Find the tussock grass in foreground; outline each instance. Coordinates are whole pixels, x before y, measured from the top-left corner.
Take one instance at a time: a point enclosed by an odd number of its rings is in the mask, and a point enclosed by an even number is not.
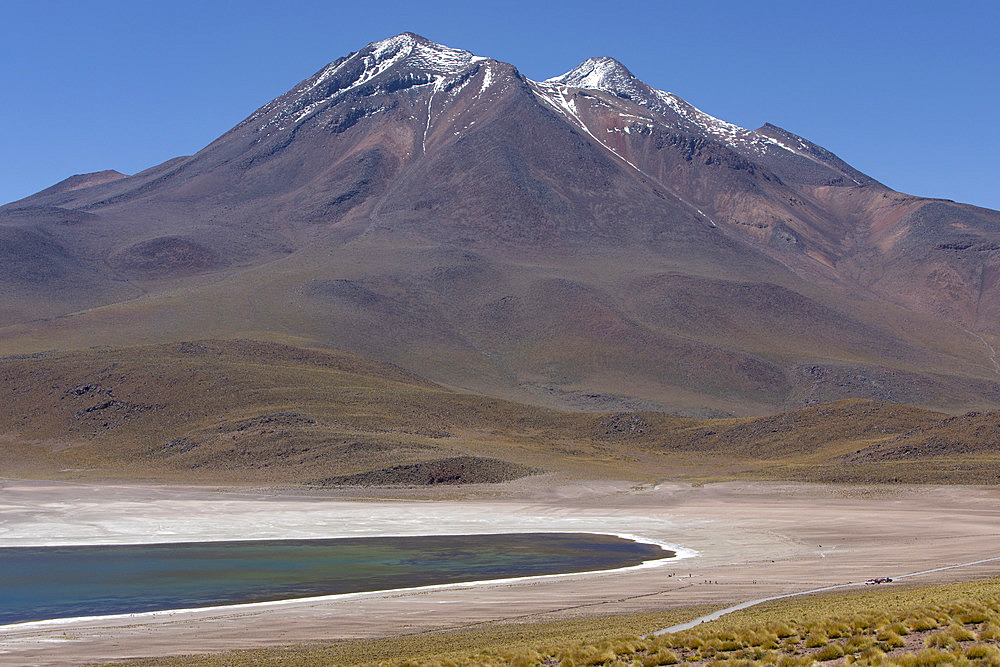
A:
[[[135,660],[125,663],[133,667],[166,665],[172,667],[213,667],[250,664],[302,667],[317,665],[537,665],[568,647],[582,647],[593,657],[609,647],[636,655],[642,642],[640,636],[712,611],[712,607],[690,607],[660,612],[525,623],[501,622],[478,624],[464,629],[407,635],[371,640],[349,640],[282,647],[232,651],[218,654]]]

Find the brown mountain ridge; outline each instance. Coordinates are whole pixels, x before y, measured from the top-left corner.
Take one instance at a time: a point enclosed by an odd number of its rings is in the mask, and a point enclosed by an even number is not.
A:
[[[493,396],[562,408],[592,410],[643,409],[704,416],[757,414],[850,397],[902,402],[953,412],[1000,407],[1000,371],[992,348],[1000,333],[1000,212],[897,193],[809,141],[769,124],[750,131],[714,118],[672,94],[652,89],[611,58],[592,58],[563,76],[539,82],[525,78],[516,67],[403,33],[334,61],[263,107],[193,156],[181,157],[128,177],[112,171],[77,177],[0,208],[0,353],[16,354],[204,338],[254,338],[345,350],[396,364],[431,380]]]

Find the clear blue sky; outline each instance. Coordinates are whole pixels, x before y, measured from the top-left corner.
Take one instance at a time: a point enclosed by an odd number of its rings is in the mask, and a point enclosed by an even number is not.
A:
[[[130,174],[176,156],[195,152],[260,106],[333,60],[371,42],[409,29],[442,43],[515,64],[530,79],[559,75],[589,56],[613,55],[653,87],[669,90],[716,116],[752,129],[769,121],[825,146],[856,167],[896,189],[918,195],[942,197],[1000,209],[1000,2],[961,2],[665,1],[572,2],[372,1],[339,2],[183,0],[164,2],[92,0],[0,0],[0,203],[20,198],[73,174],[112,168]]]

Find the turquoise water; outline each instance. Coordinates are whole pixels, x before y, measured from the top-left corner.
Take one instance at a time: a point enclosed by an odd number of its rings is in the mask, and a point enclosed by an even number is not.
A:
[[[504,578],[613,569],[674,555],[657,546],[605,535],[554,533],[524,533],[520,534],[211,542],[135,545],[0,548],[0,624],[34,620],[212,606]]]

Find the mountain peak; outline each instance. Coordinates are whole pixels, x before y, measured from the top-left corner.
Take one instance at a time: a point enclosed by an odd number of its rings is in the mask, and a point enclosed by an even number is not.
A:
[[[267,117],[267,121],[258,127],[257,132],[269,131],[269,127],[285,128],[289,124],[298,124],[324,108],[339,101],[349,94],[355,94],[387,87],[398,89],[422,85],[439,85],[444,79],[457,75],[474,63],[485,59],[464,50],[447,47],[412,32],[406,32],[371,43],[360,50],[331,63],[292,90],[262,107],[244,122],[253,122],[262,117]]]
[[[474,61],[482,59],[465,50],[455,49],[432,41],[416,33],[406,32],[392,37],[371,43],[357,54],[363,58],[373,58],[376,65],[387,62],[395,63],[400,62],[414,68],[426,71],[433,74],[446,75],[452,74]]]
[[[824,149],[771,124],[753,132],[711,116],[672,94],[649,87],[613,58],[592,58],[549,82],[527,81],[509,65],[404,33],[366,44],[324,67],[198,152],[125,178],[112,172],[83,176],[0,209],[0,321],[7,349],[36,349],[57,335],[81,347],[107,339],[103,321],[122,322],[113,335],[127,345],[161,335],[149,323],[170,318],[169,339],[205,337],[206,311],[227,304],[210,323],[210,334],[229,338],[250,330],[300,337],[409,366],[434,380],[574,409],[661,409],[711,412],[855,396],[910,400],[943,408],[1000,406],[1000,387],[989,347],[967,331],[1000,332],[1000,213],[880,190]],[[99,308],[109,316],[62,317]],[[792,332],[786,346],[774,331]],[[253,298],[231,299],[234,290]]]
[[[545,83],[558,84],[571,87],[601,90],[622,97],[630,99],[644,96],[641,88],[646,86],[633,75],[629,69],[616,59],[606,56],[589,58],[572,70],[560,76],[547,79]]]

